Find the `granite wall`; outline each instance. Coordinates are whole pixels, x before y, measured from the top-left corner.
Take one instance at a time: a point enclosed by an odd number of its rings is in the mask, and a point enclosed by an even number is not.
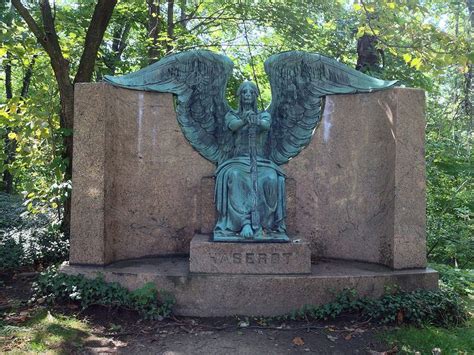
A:
[[[118,88],[102,83],[76,84],[71,242],[70,263],[75,264],[106,264],[114,261],[145,256],[189,253],[190,240],[196,232],[210,233],[215,215],[213,201],[213,166],[192,149],[183,136],[177,122],[171,94],[147,93]],[[329,96],[326,101],[323,119],[310,144],[302,153],[287,164],[288,225],[290,237],[309,241],[314,258],[324,257],[357,260],[378,263],[399,269],[425,266],[424,92],[420,90],[397,88],[369,94]]]

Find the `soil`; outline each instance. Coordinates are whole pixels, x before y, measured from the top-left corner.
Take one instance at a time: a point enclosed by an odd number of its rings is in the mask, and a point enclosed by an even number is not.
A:
[[[290,353],[319,354],[394,354],[396,349],[391,349],[378,338],[377,334],[383,329],[351,317],[325,322],[310,322],[274,321],[270,323],[263,319],[211,318],[173,318],[160,321],[144,321],[134,312],[123,310],[113,310],[103,307],[95,306],[81,312],[76,304],[67,304],[53,310],[56,312],[86,320],[91,328],[90,334],[84,338],[79,351],[77,344],[65,345],[62,350],[67,353],[90,354],[225,354],[286,354]],[[0,320],[2,312],[9,313],[9,319],[3,320],[8,324],[11,320],[16,323],[28,320],[23,316],[33,313],[38,306],[30,306],[27,302],[31,295],[31,284],[37,275],[35,272],[26,271],[16,274],[0,274]]]

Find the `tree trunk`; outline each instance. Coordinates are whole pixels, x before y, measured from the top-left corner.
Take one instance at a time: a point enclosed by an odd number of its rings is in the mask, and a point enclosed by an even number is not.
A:
[[[6,156],[5,165],[10,165],[15,159],[17,144],[16,140],[9,140],[8,135],[12,130],[7,129],[5,140],[5,150]],[[32,76],[33,72],[33,67],[35,63],[36,55],[34,55],[31,62],[28,67],[23,78],[22,85],[20,93],[20,98],[24,99],[27,97]],[[11,71],[10,53],[7,52],[7,59],[5,69],[5,74],[6,96],[7,100],[13,98]],[[14,177],[8,169],[3,172],[3,181],[4,191],[9,194],[13,193],[13,185]],[[17,113],[19,113],[19,109],[17,109]]]
[[[151,40],[151,44],[148,50],[148,58],[149,64],[154,63],[158,59],[160,55],[158,39],[160,32],[161,32],[162,22],[160,10],[160,0],[147,0],[148,8],[148,36]]]
[[[173,38],[174,40],[174,0],[168,0],[167,13],[167,32],[166,51],[168,54],[173,49],[172,42]]]
[[[8,169],[8,165],[12,162],[14,158],[14,154],[16,147],[16,141],[9,138],[8,134],[12,131],[8,128],[4,139],[4,146],[6,158],[4,162],[5,168],[3,175],[3,190],[10,195],[13,191],[13,176]],[[4,61],[5,81],[5,86],[6,100],[9,100],[13,98],[12,86],[11,69],[12,71],[11,62],[11,56],[10,52],[6,52],[6,60]]]
[[[112,46],[112,55],[108,57],[104,57],[104,63],[110,71],[110,75],[115,75],[116,65],[120,60],[123,52],[127,46],[127,42],[128,36],[130,32],[131,26],[131,22],[127,22],[124,24],[119,24],[114,31]],[[101,80],[102,78],[96,72],[97,80]]]
[[[376,48],[377,40],[376,36],[366,34],[358,39],[357,44],[357,49],[358,57],[356,67],[357,70],[364,72],[376,72],[380,70],[381,59],[381,55],[380,51]]]
[[[184,30],[186,29],[187,21],[186,9],[187,5],[187,1],[185,0],[180,0],[180,24]]]

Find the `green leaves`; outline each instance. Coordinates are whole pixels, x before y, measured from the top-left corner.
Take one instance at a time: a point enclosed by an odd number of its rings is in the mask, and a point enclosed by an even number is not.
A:
[[[387,293],[379,299],[372,299],[358,296],[353,290],[345,289],[337,297],[335,301],[321,306],[306,306],[283,317],[291,319],[320,319],[325,320],[335,318],[343,314],[352,313],[358,314],[365,319],[382,324],[396,324],[437,325],[446,327],[462,325],[469,317],[464,301],[450,289],[443,289],[436,291],[425,291],[403,292],[396,290],[395,292]]]
[[[100,275],[93,279],[88,279],[81,275],[67,275],[58,272],[56,268],[52,267],[41,274],[37,282],[33,288],[34,292],[33,301],[40,299],[44,300],[50,303],[74,301],[80,302],[84,309],[92,305],[102,305],[108,307],[120,307],[139,312],[144,318],[158,320],[171,315],[171,310],[175,302],[174,297],[169,293],[165,291],[158,292],[155,285],[149,282],[134,291],[130,291],[117,283],[109,283]]]

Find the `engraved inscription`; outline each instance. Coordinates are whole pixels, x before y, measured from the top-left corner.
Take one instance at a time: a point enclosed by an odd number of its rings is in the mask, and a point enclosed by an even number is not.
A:
[[[289,264],[291,258],[294,253],[257,253],[250,252],[246,253],[213,253],[209,254],[210,258],[214,263],[219,264],[251,264],[262,265]]]

